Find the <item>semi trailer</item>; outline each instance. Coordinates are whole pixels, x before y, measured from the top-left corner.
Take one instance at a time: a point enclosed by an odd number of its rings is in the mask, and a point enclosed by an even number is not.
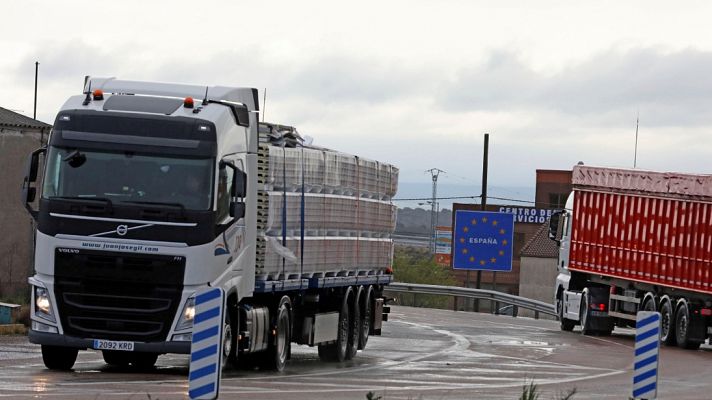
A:
[[[379,335],[388,311],[382,289],[392,281],[393,231],[395,227],[395,208],[391,201],[397,190],[398,168],[388,164],[312,145],[291,126],[260,122],[257,89],[131,81],[111,78],[86,78],[83,93],[69,98],[59,111],[46,146],[31,153],[22,189],[23,204],[36,221],[34,274],[31,278],[31,342],[41,345],[44,363],[49,369],[71,370],[81,349],[101,350],[106,364],[151,368],[161,353],[190,353],[192,337],[206,332],[193,332],[194,292],[206,286],[222,288],[227,296],[222,351],[227,365],[245,361],[281,371],[290,357],[292,343],[317,347],[321,360],[345,361],[367,345],[369,335]]]
[[[637,311],[657,311],[661,313],[661,342],[695,350],[712,334],[712,176],[596,167],[578,165],[573,168],[572,182],[573,190],[563,210],[554,214],[550,221],[549,236],[559,244],[558,272],[554,297],[562,330],[569,331],[579,324],[583,334],[610,334],[615,326],[634,327]]]

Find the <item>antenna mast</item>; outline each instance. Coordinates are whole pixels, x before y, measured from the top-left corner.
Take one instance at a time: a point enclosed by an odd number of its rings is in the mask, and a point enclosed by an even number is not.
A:
[[[634,159],[634,163],[633,168],[636,168],[637,164],[637,156],[638,138],[639,118],[639,110],[637,113],[636,122],[635,141]]]

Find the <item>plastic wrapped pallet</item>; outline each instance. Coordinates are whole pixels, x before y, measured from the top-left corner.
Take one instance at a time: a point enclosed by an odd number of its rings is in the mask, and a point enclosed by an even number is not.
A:
[[[396,225],[396,210],[391,200],[397,189],[398,169],[390,165],[323,148],[294,146],[294,139],[284,140],[280,132],[287,132],[289,127],[280,126],[274,129],[260,129],[271,136],[262,138],[258,154],[259,183],[258,200],[258,224],[257,269],[258,279],[270,280],[381,273],[390,266],[393,254],[391,235]]]

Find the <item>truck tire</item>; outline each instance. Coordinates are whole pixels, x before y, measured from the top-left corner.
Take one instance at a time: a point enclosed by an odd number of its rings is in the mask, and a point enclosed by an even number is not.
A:
[[[155,365],[158,357],[157,353],[132,352],[130,355],[130,363],[134,368],[142,371],[152,369]]]
[[[130,353],[125,351],[102,350],[102,356],[106,364],[117,367],[125,367],[129,365],[130,361],[129,357]]]
[[[663,297],[661,300],[660,307],[659,307],[661,315],[661,342],[667,345],[675,345],[676,343],[675,322],[672,305],[670,299],[667,297]]]
[[[357,353],[360,333],[361,329],[360,302],[364,292],[362,285],[353,291],[354,295],[350,303],[350,307],[351,311],[350,316],[348,341],[347,345],[346,360],[352,359]]]
[[[360,318],[361,319],[358,345],[358,349],[361,350],[365,349],[368,341],[371,326],[373,305],[374,300],[373,297],[373,287],[369,285],[365,287],[363,295]]]
[[[696,350],[701,346],[701,342],[690,339],[690,319],[689,308],[686,302],[683,301],[678,308],[675,317],[675,335],[677,344],[680,348]]]
[[[290,313],[288,305],[290,300],[283,298],[277,311],[275,335],[269,343],[264,364],[262,365],[267,369],[274,370],[279,372],[284,370],[289,355],[291,340],[291,329]]]
[[[78,349],[46,345],[42,345],[41,347],[43,362],[48,369],[55,370],[62,370],[64,371],[71,370],[76,360],[78,353]]]
[[[642,304],[639,310],[642,311],[657,311],[656,306],[656,304],[654,296],[652,293],[646,293]]]
[[[346,360],[346,355],[348,348],[350,326],[350,315],[349,298],[352,294],[351,288],[349,288],[343,298],[339,316],[337,332],[337,340],[332,343],[318,346],[318,351],[320,359],[324,361],[331,361],[342,362]]]
[[[237,367],[238,363],[237,356],[238,352],[237,337],[239,333],[239,328],[238,319],[234,305],[228,304],[225,314],[225,320],[222,350],[222,368],[225,369],[232,367]]]
[[[591,328],[590,318],[589,313],[590,309],[589,305],[588,292],[584,291],[581,298],[581,303],[579,316],[581,325],[581,335],[589,335],[593,334],[593,330]]]
[[[563,301],[560,297],[557,301],[557,309],[560,325],[560,329],[563,331],[572,331],[576,325],[575,322],[565,318],[563,310]]]

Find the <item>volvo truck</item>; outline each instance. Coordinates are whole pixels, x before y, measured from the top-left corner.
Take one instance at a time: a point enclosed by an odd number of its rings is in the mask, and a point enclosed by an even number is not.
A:
[[[695,350],[712,334],[712,176],[597,167],[578,165],[573,168],[573,192],[569,197],[564,210],[554,214],[550,221],[549,236],[559,244],[558,272],[554,297],[562,330],[570,331],[579,325],[583,334],[610,334],[615,326],[634,327],[637,311],[657,311],[661,313],[661,340],[667,344]]]
[[[222,349],[227,365],[241,360],[281,371],[290,357],[291,344],[316,346],[322,360],[345,361],[366,347],[369,335],[378,335],[389,310],[384,304],[383,287],[391,282],[395,209],[391,201],[397,189],[398,168],[388,164],[309,144],[292,126],[260,122],[257,89],[144,82],[105,78],[86,78],[83,93],[70,97],[57,114],[47,145],[30,154],[21,199],[36,222],[34,273],[29,279],[32,294],[30,341],[41,346],[43,360],[48,369],[71,370],[81,349],[100,350],[107,364],[151,368],[161,353],[190,353],[193,320],[195,291],[206,286],[221,288],[227,293]]]

